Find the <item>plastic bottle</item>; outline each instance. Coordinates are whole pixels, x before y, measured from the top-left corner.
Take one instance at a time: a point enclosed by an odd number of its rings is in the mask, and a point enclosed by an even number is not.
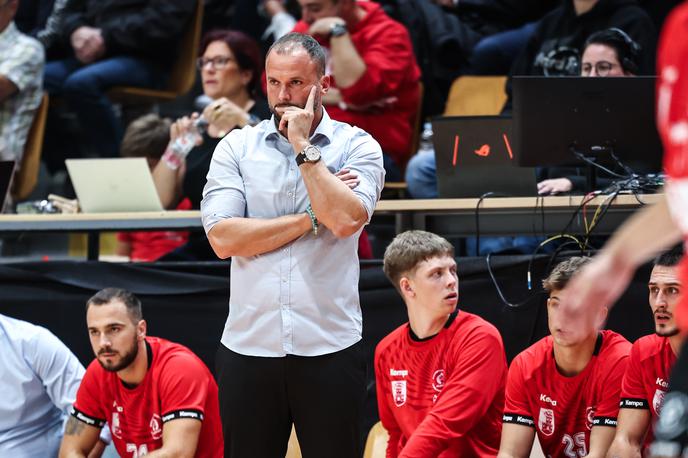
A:
[[[433,135],[432,124],[429,122],[425,122],[423,126],[423,130],[420,137],[419,147],[418,152],[419,154],[428,152],[434,154]]]

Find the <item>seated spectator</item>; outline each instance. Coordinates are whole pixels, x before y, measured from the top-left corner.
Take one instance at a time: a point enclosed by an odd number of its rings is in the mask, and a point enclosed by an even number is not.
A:
[[[65,59],[48,62],[45,69],[45,87],[51,95],[63,96],[77,116],[83,135],[80,143],[85,143],[90,153],[98,156],[113,157],[118,155],[123,128],[106,94],[107,90],[115,86],[131,86],[158,88],[164,84],[167,73],[175,59],[178,40],[193,14],[195,2],[180,0],[132,0],[125,2],[109,0],[68,1],[65,12],[61,38],[73,55]]]
[[[44,60],[44,53],[41,45],[38,41],[19,32],[13,21],[18,5],[18,0],[0,0],[0,160],[15,160],[18,164],[22,157],[27,136],[32,123],[34,115],[41,102],[42,93],[41,89]]]
[[[558,264],[543,282],[543,287],[550,294],[547,302],[548,324],[551,335],[539,341],[518,355],[510,365],[506,389],[506,398],[499,458],[529,457],[536,433],[545,456],[605,456],[614,436],[618,411],[621,382],[627,363],[631,345],[621,335],[609,330],[598,331],[591,327],[586,337],[580,341],[571,339],[568,330],[569,323],[562,320],[558,307],[567,294],[566,287],[570,279],[590,258],[573,257]],[[608,311],[607,307],[599,307],[598,323],[602,323]]]
[[[296,24],[296,20],[289,12],[285,3],[281,0],[262,0],[262,6],[266,15],[270,20],[270,24],[265,30],[262,36],[262,41],[270,40],[273,42],[290,32]]]
[[[74,354],[53,334],[45,328],[0,314],[0,389],[2,393],[0,400],[0,456],[21,458],[50,457],[57,456],[64,424],[75,399],[77,390],[84,374],[84,368]],[[98,446],[93,456],[99,456],[104,446],[96,434],[93,444]]]
[[[470,50],[470,65],[464,73],[483,75],[504,75],[508,73],[514,60],[528,41],[536,29],[537,23],[544,15],[559,5],[560,0],[432,0],[454,12],[460,18],[461,22],[477,32],[481,38]]]
[[[213,101],[204,109],[202,117],[209,123],[207,130],[200,135],[194,134],[196,145],[185,157],[179,157],[173,147],[175,141],[194,129],[195,117],[182,117],[171,126],[169,145],[162,159],[155,167],[153,173],[155,184],[163,206],[168,209],[175,208],[184,197],[190,199],[192,209],[199,209],[207,174],[215,147],[225,135],[233,129],[255,124],[270,117],[269,107],[260,89],[260,79],[263,72],[264,64],[258,44],[252,39],[241,32],[225,30],[216,30],[208,33],[203,37],[200,48],[198,66],[201,73],[204,94]],[[188,243],[165,258],[167,260],[217,260],[203,232],[195,232],[190,234]]]
[[[146,336],[147,324],[142,315],[141,302],[130,292],[114,288],[108,288],[98,292],[87,302],[86,319],[91,343],[96,359],[89,366],[78,390],[71,416],[66,425],[59,457],[85,457],[96,442],[100,430],[107,420],[119,456],[143,456],[158,450],[160,456],[223,457],[223,439],[219,414],[217,385],[210,372],[200,359],[184,346],[159,338]]]
[[[19,5],[18,11],[15,19],[17,27],[24,33],[37,39],[43,46],[45,50],[47,58],[50,60],[52,53],[58,53],[58,43],[63,23],[65,10],[68,0],[22,0]]]
[[[586,41],[583,47],[580,70],[581,76],[590,77],[613,77],[634,76],[638,74],[640,66],[640,47],[623,30],[616,28],[609,28],[592,34]],[[587,180],[585,167],[547,167],[538,170],[538,194],[543,195],[548,195],[572,192],[582,194],[586,191]],[[603,188],[608,186],[613,180],[608,175],[597,176],[598,187]]]
[[[673,313],[682,293],[682,286],[678,272],[678,266],[682,253],[678,250],[664,253],[656,258],[648,283],[650,307],[653,315],[656,333],[639,338],[632,346],[628,365],[622,383],[620,408],[615,438],[609,451],[610,456],[632,457],[649,456],[647,448],[653,441],[652,426],[657,421],[664,397],[668,390],[669,375],[677,357],[683,339],[674,320]]]
[[[640,47],[637,75],[652,75],[655,71],[655,53],[657,38],[657,32],[652,21],[645,11],[634,0],[564,0],[562,5],[550,12],[539,22],[533,35],[512,66],[510,75],[532,75],[553,76],[580,75],[580,55],[586,40],[592,33],[612,27],[620,29],[630,36]],[[510,99],[505,110],[510,110]],[[510,93],[510,84],[506,89]]]
[[[170,136],[171,121],[167,118],[163,119],[156,114],[148,114],[137,119],[128,126],[122,141],[120,153],[124,157],[143,157],[147,159],[150,168],[154,169],[167,146]],[[187,242],[189,232],[175,231],[131,231],[118,233],[116,254],[127,257],[132,261],[152,262]],[[191,202],[187,199],[183,199],[175,209],[180,210],[191,210]]]
[[[403,26],[386,15],[381,6],[374,2],[358,2],[354,0],[299,0],[302,10],[302,19],[296,25],[293,31],[313,35],[329,52],[328,68],[333,77],[333,83],[322,101],[332,119],[356,126],[371,134],[380,144],[383,149],[387,181],[401,181],[401,172],[409,158],[413,131],[412,121],[418,108],[420,71],[417,66],[408,32]]]
[[[401,295],[408,309],[409,322],[396,329],[379,343],[375,352],[375,369],[379,417],[389,435],[387,457],[429,458],[440,457],[487,457],[496,455],[499,443],[507,368],[502,339],[496,328],[478,316],[457,309],[459,294],[453,245],[441,237],[424,231],[408,231],[397,236],[387,248],[384,257],[384,272]]]
[[[620,29],[610,28],[592,34],[585,42],[580,66],[581,76],[633,76],[638,74],[641,64],[641,55],[639,45]],[[437,183],[434,151],[418,153],[409,162],[406,172],[406,180],[409,194],[415,198],[437,198]],[[584,193],[586,184],[586,170],[582,167],[550,167],[538,169],[538,194],[545,195],[572,192]],[[597,181],[605,187],[612,182],[609,178],[601,177]]]

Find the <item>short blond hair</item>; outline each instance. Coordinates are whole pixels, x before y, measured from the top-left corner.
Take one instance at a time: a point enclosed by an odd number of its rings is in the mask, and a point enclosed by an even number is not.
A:
[[[383,269],[385,274],[399,291],[399,280],[406,274],[412,274],[421,262],[436,257],[449,257],[454,258],[454,246],[442,237],[429,232],[417,230],[410,230],[402,233],[396,236],[385,251],[383,262]]]
[[[592,259],[584,256],[574,256],[556,265],[547,278],[545,278],[542,282],[543,289],[549,293],[556,290],[558,291],[564,289],[572,277],[586,264]]]

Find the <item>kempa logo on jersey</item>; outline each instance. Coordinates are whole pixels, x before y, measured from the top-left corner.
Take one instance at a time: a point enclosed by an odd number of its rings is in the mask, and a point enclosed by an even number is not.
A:
[[[656,384],[662,387],[663,388],[668,389],[669,387],[669,383],[663,379],[658,377],[656,380]]]
[[[548,395],[542,394],[540,394],[540,401],[542,401],[551,404],[552,406],[556,406],[557,405],[557,401],[552,399]]]
[[[392,368],[390,368],[390,376],[397,376],[404,377],[408,376],[408,370],[396,370]]]
[[[642,408],[646,407],[645,401],[641,400],[629,399],[622,399],[620,402],[620,407],[624,408]]]

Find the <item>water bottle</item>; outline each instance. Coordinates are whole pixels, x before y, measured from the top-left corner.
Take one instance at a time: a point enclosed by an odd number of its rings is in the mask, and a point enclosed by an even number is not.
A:
[[[208,122],[202,116],[197,118],[187,132],[177,137],[171,146],[172,150],[181,158],[185,158],[188,154],[196,145],[196,140],[197,136],[202,136],[208,126]]]
[[[426,121],[423,126],[423,130],[420,137],[419,147],[418,154],[425,153],[430,153],[434,154],[433,137],[432,123]]]
[[[179,168],[189,153],[196,145],[196,138],[204,133],[208,126],[207,120],[201,116],[195,119],[189,130],[175,139],[163,155],[162,159],[171,169],[175,170]]]

